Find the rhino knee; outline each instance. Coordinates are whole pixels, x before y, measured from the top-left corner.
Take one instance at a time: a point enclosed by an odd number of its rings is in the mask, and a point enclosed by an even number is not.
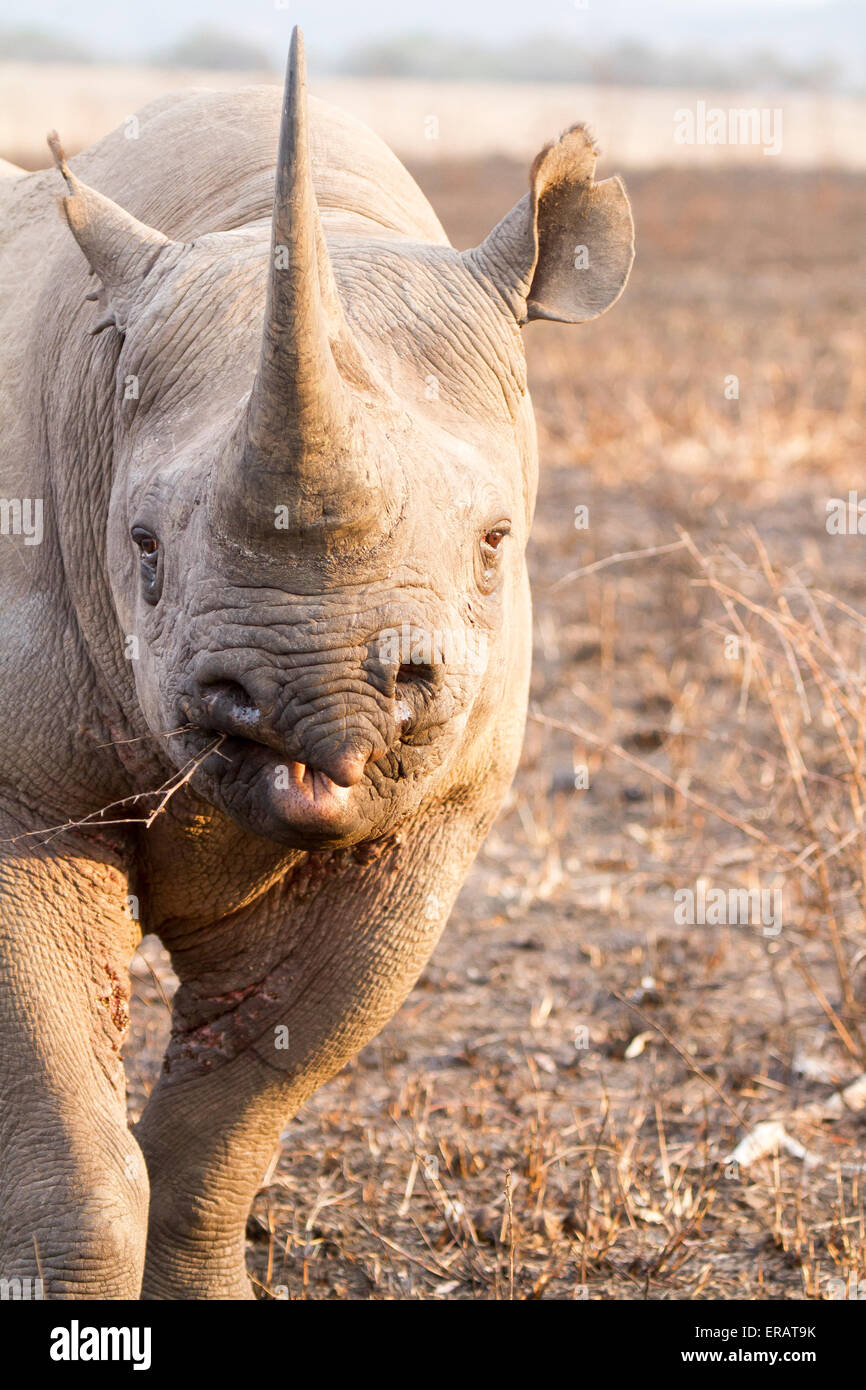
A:
[[[10,1239],[2,1261],[4,1274],[41,1280],[42,1297],[55,1299],[138,1298],[140,1290],[145,1256],[149,1186],[144,1159],[130,1135],[127,1142],[119,1146],[119,1151],[83,1163],[68,1153],[63,1170],[42,1176],[35,1189],[25,1176],[7,1192],[7,1214],[3,1223]]]

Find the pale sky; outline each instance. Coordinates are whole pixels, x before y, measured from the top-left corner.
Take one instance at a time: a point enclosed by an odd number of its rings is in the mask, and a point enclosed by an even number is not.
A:
[[[807,58],[822,52],[845,54],[862,47],[866,22],[866,0],[587,0],[426,0],[149,0],[135,4],[117,0],[0,0],[0,26],[48,29],[90,45],[99,52],[115,56],[145,52],[169,43],[195,25],[217,26],[262,44],[277,58],[284,53],[292,23],[302,24],[312,56],[337,52],[360,40],[413,31],[504,41],[533,32],[546,31],[586,39],[589,48],[625,34],[653,42],[660,47],[710,46],[736,50],[766,46],[781,54]]]

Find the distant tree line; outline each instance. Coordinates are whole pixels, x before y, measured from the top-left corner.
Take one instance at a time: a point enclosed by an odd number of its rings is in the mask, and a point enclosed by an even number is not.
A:
[[[840,68],[833,60],[819,57],[804,65],[791,64],[770,50],[727,56],[704,50],[663,53],[637,40],[623,40],[602,51],[590,51],[582,44],[548,34],[537,34],[509,44],[494,46],[418,33],[362,45],[350,50],[334,67],[347,75],[414,78],[434,80],[454,79],[504,81],[600,83],[629,86],[703,86],[725,88],[748,87],[817,90],[831,89],[839,85]]]
[[[202,27],[190,31],[176,43],[128,61],[139,61],[150,66],[169,68],[201,68],[236,71],[272,72],[274,66],[268,53],[254,43],[214,28]],[[49,63],[53,62],[105,64],[113,60],[90,50],[73,40],[38,30],[20,29],[11,31],[0,31],[0,60]]]
[[[706,49],[665,54],[639,41],[623,40],[602,51],[590,51],[582,44],[551,34],[533,34],[519,41],[499,45],[419,33],[358,45],[328,61],[314,61],[317,71],[356,76],[443,80],[590,83],[630,86],[744,88],[820,91],[839,89],[843,79],[837,62],[818,56],[804,64],[793,64],[770,50],[736,55],[720,55]],[[202,27],[190,31],[176,43],[143,56],[139,61],[161,67],[202,68],[272,73],[275,68],[267,51],[254,43],[214,28]],[[0,31],[0,59],[42,62],[106,62],[77,42],[37,30]]]

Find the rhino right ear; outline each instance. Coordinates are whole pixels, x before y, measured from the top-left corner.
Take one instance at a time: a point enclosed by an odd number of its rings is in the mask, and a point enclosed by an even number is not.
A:
[[[66,181],[68,192],[60,204],[70,229],[87,260],[91,270],[101,281],[103,294],[91,294],[87,298],[104,300],[105,314],[90,331],[94,334],[111,325],[125,333],[131,308],[139,297],[141,287],[155,260],[170,243],[162,233],[140,222],[112,201],[81,182],[68,167],[57,133],[53,131],[48,137],[48,143],[57,166]]]
[[[530,191],[503,219],[480,246],[464,255],[468,263],[505,301],[520,324],[540,317],[574,324],[597,317],[616,301],[626,284],[634,256],[634,231],[629,200],[618,176],[596,184],[593,178],[598,153],[586,129],[578,124],[541,152],[531,168]]]

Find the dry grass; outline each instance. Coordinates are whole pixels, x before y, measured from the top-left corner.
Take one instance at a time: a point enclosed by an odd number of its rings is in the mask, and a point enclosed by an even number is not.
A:
[[[856,487],[862,470],[866,354],[863,328],[865,181],[848,175],[643,173],[630,181],[641,241],[630,292],[607,318],[573,331],[543,324],[528,331],[545,467],[532,553],[537,613],[533,707],[521,770],[507,806],[477,861],[443,942],[407,1005],[380,1037],[287,1127],[282,1157],[257,1202],[250,1228],[250,1264],[263,1288],[294,1298],[828,1298],[866,1278],[861,1113],[832,1098],[865,1070],[863,636],[866,595],[861,538],[827,535],[824,504]],[[422,177],[460,245],[477,240],[523,188],[523,170],[508,164],[430,169]],[[755,927],[678,925],[672,895],[700,879],[724,887],[782,888],[783,926],[777,937]],[[142,963],[130,1060],[134,1109],[151,1083],[167,1013]],[[748,1165],[728,1158],[756,1124],[778,1121],[787,1140]],[[659,550],[654,554],[588,569],[612,554]],[[576,505],[589,505],[589,530],[573,529]],[[724,396],[727,375],[739,376],[739,400]],[[590,787],[575,791],[574,769],[587,767]]]

